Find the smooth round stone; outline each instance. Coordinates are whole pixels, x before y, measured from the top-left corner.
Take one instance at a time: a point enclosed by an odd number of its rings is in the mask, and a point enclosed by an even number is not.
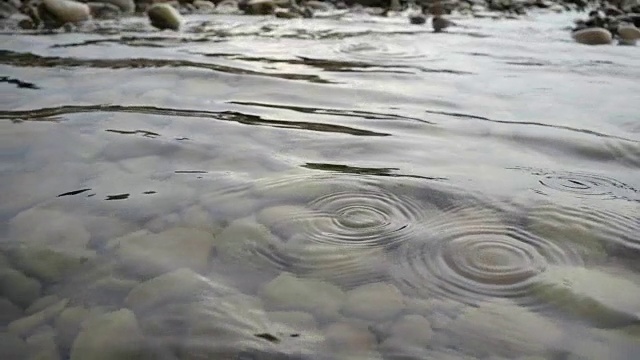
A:
[[[151,276],[181,268],[188,268],[196,272],[204,273],[208,267],[210,255],[214,244],[214,235],[201,230],[188,228],[174,228],[158,234],[139,232],[114,240],[113,246],[117,246],[117,254],[124,265],[129,269],[137,273]]]
[[[17,268],[29,275],[42,281],[51,283],[60,281],[74,272],[86,261],[87,257],[74,256],[52,250],[44,247],[36,246],[23,246],[16,249],[11,252],[12,257],[11,259]]]
[[[376,348],[376,337],[366,327],[348,323],[338,322],[340,323],[332,323],[323,330],[325,335],[326,342],[329,347],[342,353],[353,354],[365,354]]]
[[[636,322],[640,321],[640,278],[633,274],[624,272],[608,271],[603,269],[563,266],[550,267],[541,277],[536,278],[537,282],[532,293],[545,301],[571,313],[600,325],[617,325]]]
[[[31,304],[25,311],[25,315],[31,315],[41,311],[54,304],[55,304],[61,300],[57,295],[48,295],[38,299]]]
[[[135,10],[135,4],[133,0],[100,0],[101,2],[114,5],[115,6],[124,14],[132,14]]]
[[[334,285],[320,280],[299,278],[289,273],[282,273],[264,286],[260,294],[267,309],[274,310],[303,311],[311,313],[321,318],[336,318],[344,300],[344,294],[341,289]]]
[[[411,314],[403,316],[396,321],[391,327],[391,336],[400,338],[401,339],[408,344],[413,345],[426,347],[426,346],[430,341],[433,335],[433,333],[430,322],[423,316]]]
[[[161,3],[157,3],[150,6],[147,11],[147,15],[150,20],[151,25],[161,30],[168,29],[175,30],[175,31],[179,30],[183,21],[182,17],[178,11],[172,6],[168,4]]]
[[[351,316],[367,320],[380,321],[389,319],[393,317],[403,310],[405,306],[402,293],[393,285],[385,283],[375,283],[363,285],[347,292],[347,298],[342,311],[347,316]]]
[[[117,311],[107,313],[97,317],[87,322],[76,338],[71,349],[70,360],[113,360],[136,359],[142,358],[145,344],[143,335],[138,325],[135,315],[131,310],[126,309],[122,309]]]
[[[20,213],[10,220],[9,227],[11,238],[25,245],[48,247],[52,250],[75,256],[82,256],[92,254],[86,248],[91,236],[84,226],[80,217],[58,210],[38,208],[31,208]]]
[[[0,332],[0,358],[3,360],[23,360],[27,358],[28,352],[28,347],[26,343],[19,337],[13,334],[5,332]]]
[[[577,42],[582,44],[591,45],[606,45],[611,43],[613,38],[611,33],[607,30],[603,28],[587,28],[585,29],[579,30],[572,33],[572,38]]]
[[[29,347],[29,351],[31,355],[28,360],[57,360],[61,359],[60,353],[56,341],[56,335],[54,330],[50,325],[45,325],[35,330],[33,334],[26,338],[26,342]]]
[[[27,276],[16,270],[10,269],[4,269],[0,271],[0,292],[13,303],[26,308],[39,298],[41,293],[41,284],[36,280]]]
[[[84,321],[89,318],[91,313],[90,310],[80,306],[73,307],[69,307],[63,310],[55,320],[54,323],[55,329],[57,333],[57,341],[62,348],[66,350],[70,349],[74,340],[79,332]]]
[[[628,45],[635,45],[640,37],[640,30],[635,26],[631,24],[626,24],[618,26],[617,30],[619,39],[621,44]]]
[[[79,2],[68,0],[43,0],[42,4],[48,13],[51,14],[60,25],[67,23],[78,23],[89,20],[91,17],[90,7],[85,4]]]
[[[494,355],[510,358],[523,355],[539,355],[550,349],[555,348],[562,343],[564,334],[562,330],[551,321],[512,302],[496,300],[482,305],[476,308],[470,307],[456,318],[446,330],[450,334],[447,338],[451,345],[467,353],[482,358]]]
[[[243,218],[233,222],[223,229],[215,238],[215,248],[217,255],[224,260],[245,261],[249,261],[248,266],[260,266],[259,261],[268,261],[255,253],[254,249],[262,249],[267,250],[281,243],[279,239],[271,233],[267,227],[247,218]]]
[[[16,319],[23,317],[23,313],[22,309],[17,306],[7,299],[3,297],[0,297],[0,329],[6,325]]]
[[[150,308],[159,304],[183,298],[188,298],[200,291],[207,288],[208,282],[204,277],[186,268],[182,268],[159,276],[144,282],[132,289],[125,299],[125,304],[130,308],[137,310],[142,310]]]
[[[39,327],[48,323],[62,312],[69,303],[67,298],[56,303],[37,313],[11,322],[8,326],[8,330],[12,333],[20,336],[25,337],[33,333],[33,331]]]

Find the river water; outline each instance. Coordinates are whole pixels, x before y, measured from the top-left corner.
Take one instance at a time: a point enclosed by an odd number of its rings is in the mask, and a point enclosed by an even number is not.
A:
[[[289,20],[244,16],[189,16],[182,32],[158,32],[140,17],[67,32],[0,34],[0,237],[1,340],[6,358],[121,359],[636,359],[640,349],[640,97],[638,46],[583,46],[572,42],[566,27],[577,14],[540,14],[517,20],[458,19],[460,26],[436,35],[426,26],[410,26],[404,17],[379,18],[354,14],[337,18]]]

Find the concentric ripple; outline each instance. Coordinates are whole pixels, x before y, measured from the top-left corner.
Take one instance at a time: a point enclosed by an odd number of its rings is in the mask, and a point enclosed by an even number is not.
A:
[[[553,242],[546,240],[501,219],[497,212],[486,208],[454,208],[428,224],[429,230],[421,240],[405,243],[395,255],[393,276],[403,284],[424,295],[447,298],[471,304],[476,304],[491,298],[509,298],[524,305],[534,307],[538,306],[534,298],[530,296],[530,289],[537,276],[542,273],[552,264],[579,265],[583,262],[578,254]]]
[[[599,175],[594,174],[566,172],[567,173],[558,173],[546,174],[540,179],[540,183],[544,186],[551,189],[575,194],[579,196],[590,197],[619,198],[632,199],[640,199],[640,195],[637,190],[626,184],[614,179]]]
[[[334,193],[318,198],[307,205],[321,214],[329,221],[309,221],[306,233],[311,241],[322,243],[339,245],[348,244],[353,245],[358,244],[372,246],[389,246],[407,239],[411,237],[424,212],[420,205],[416,203],[410,198],[389,193],[380,189],[380,191],[347,191]]]
[[[408,60],[415,59],[421,59],[425,57],[425,54],[419,52],[415,46],[403,46],[392,43],[394,42],[382,41],[354,42],[350,42],[344,41],[335,49],[338,53],[346,55],[353,59],[361,60],[374,61],[378,63],[386,61]]]

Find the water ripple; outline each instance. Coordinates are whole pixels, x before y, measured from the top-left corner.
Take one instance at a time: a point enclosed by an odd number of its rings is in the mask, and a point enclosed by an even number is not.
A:
[[[420,59],[424,60],[426,54],[419,52],[416,47],[410,47],[394,45],[394,42],[382,41],[369,41],[365,42],[343,42],[336,47],[335,51],[340,54],[346,55],[356,59],[377,62],[404,60]]]
[[[611,199],[620,198],[628,199],[639,191],[617,180],[600,175],[595,174],[568,172],[554,173],[543,175],[539,183],[548,188],[559,191],[568,192],[583,197],[590,197],[594,196]]]
[[[493,209],[475,207],[454,207],[444,212],[442,216],[427,223],[429,231],[421,241],[408,242],[395,253],[394,276],[403,284],[419,292],[460,301],[465,303],[474,304],[494,298],[509,298],[531,308],[540,306],[529,294],[534,278],[544,272],[549,265],[563,264],[580,265],[582,261],[579,255],[572,250],[533,234],[500,218],[499,214]]]

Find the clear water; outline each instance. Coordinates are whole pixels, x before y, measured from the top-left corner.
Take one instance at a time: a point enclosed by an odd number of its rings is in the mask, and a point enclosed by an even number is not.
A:
[[[640,70],[637,46],[588,47],[572,43],[566,28],[575,14],[544,14],[518,20],[458,19],[462,26],[438,35],[424,27],[407,25],[406,19],[351,15],[336,19],[284,20],[263,17],[189,16],[184,32],[157,32],[139,17],[70,33],[1,33],[0,38],[0,248],[0,301],[7,309],[0,323],[4,357],[45,354],[62,359],[473,359],[636,359],[640,353],[640,265]],[[587,285],[564,281],[567,290],[540,291],[541,278],[563,282],[557,268],[612,273],[622,286],[585,274]]]

